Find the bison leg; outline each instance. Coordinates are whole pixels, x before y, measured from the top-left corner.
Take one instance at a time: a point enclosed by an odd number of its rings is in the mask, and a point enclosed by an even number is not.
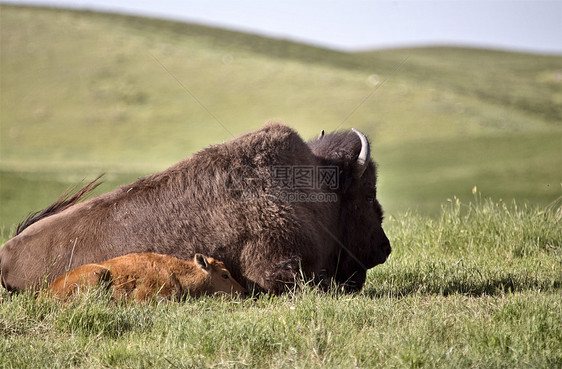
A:
[[[77,268],[55,279],[48,289],[49,294],[65,299],[81,289],[86,289],[111,280],[111,275],[109,269],[100,265],[92,264],[88,264]]]

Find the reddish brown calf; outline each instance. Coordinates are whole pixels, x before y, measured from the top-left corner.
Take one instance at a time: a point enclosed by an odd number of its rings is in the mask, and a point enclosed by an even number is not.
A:
[[[105,283],[111,288],[113,297],[117,299],[126,298],[138,301],[145,301],[157,296],[163,298],[175,298],[179,299],[189,296],[196,297],[205,294],[223,293],[232,295],[245,293],[244,289],[231,275],[222,262],[197,253],[192,260],[186,261],[167,255],[151,253],[133,253],[108,260],[101,263],[83,265],[55,279],[48,289],[49,293],[55,296],[66,299],[77,291]]]

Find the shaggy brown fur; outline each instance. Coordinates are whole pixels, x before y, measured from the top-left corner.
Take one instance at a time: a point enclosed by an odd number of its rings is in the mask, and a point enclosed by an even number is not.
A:
[[[199,253],[222,260],[235,279],[247,287],[255,287],[278,294],[303,275],[320,283],[338,282],[353,291],[363,287],[367,269],[384,262],[390,252],[390,244],[382,228],[382,210],[376,198],[376,167],[369,158],[367,168],[359,179],[354,175],[362,145],[358,136],[351,131],[327,134],[306,144],[291,128],[278,124],[268,124],[262,129],[206,149],[164,171],[138,180],[114,191],[71,206],[28,226],[0,249],[0,264],[2,284],[11,291],[39,287],[43,280],[51,281],[68,270],[84,264],[96,263],[128,253],[153,252],[188,259]],[[327,186],[289,189],[307,200],[292,201],[276,196],[286,190],[274,173],[276,167],[317,167],[326,165],[338,167],[339,179],[337,188]],[[334,195],[334,201],[313,201],[320,195]]]
[[[154,297],[183,299],[188,296],[196,297],[206,294],[222,293],[232,295],[245,293],[244,288],[231,277],[230,273],[220,261],[197,254],[192,261],[181,260],[172,256],[150,253],[138,253],[126,255],[95,264],[87,264],[79,267],[57,278],[49,287],[47,293],[65,299],[78,291],[102,284],[107,284],[116,299],[127,298],[139,301],[146,301]]]

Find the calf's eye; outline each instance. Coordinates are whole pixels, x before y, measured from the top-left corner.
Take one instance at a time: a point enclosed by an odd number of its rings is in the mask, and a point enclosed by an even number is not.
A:
[[[226,280],[230,279],[229,278],[228,274],[222,274],[222,276],[221,277]]]

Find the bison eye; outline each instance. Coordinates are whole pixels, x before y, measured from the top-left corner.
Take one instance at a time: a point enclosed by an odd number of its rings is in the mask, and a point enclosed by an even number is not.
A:
[[[224,273],[226,274],[222,274],[221,277],[226,280],[230,279],[229,278],[228,274]]]
[[[372,203],[373,205],[375,200],[374,197],[368,197],[367,200],[368,203],[372,205]]]

